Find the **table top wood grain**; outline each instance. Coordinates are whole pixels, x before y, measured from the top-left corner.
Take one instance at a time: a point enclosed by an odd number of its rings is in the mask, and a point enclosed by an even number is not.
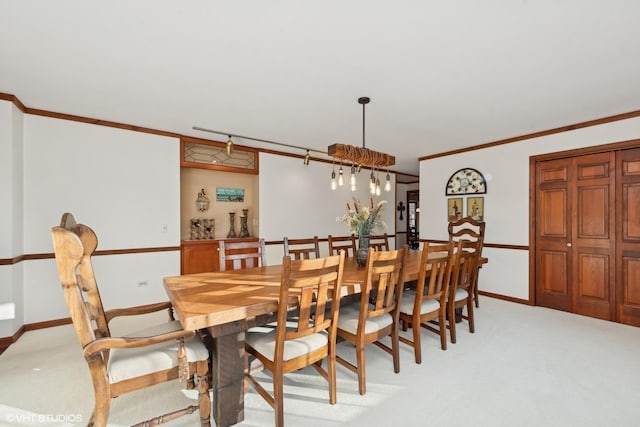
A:
[[[185,330],[197,330],[253,318],[266,314],[276,312],[278,306],[281,265],[269,266],[230,271],[201,273],[178,276],[164,277],[164,285],[167,293]],[[359,284],[364,281],[365,267],[358,267],[353,257],[346,259],[343,280],[343,292],[352,293],[359,292]],[[405,281],[417,280],[421,254],[420,250],[409,252],[405,265]],[[447,256],[445,253],[435,256]]]

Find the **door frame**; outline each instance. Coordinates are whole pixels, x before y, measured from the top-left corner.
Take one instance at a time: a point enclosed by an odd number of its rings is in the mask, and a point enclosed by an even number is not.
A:
[[[529,167],[529,251],[529,305],[538,305],[536,299],[536,254],[537,250],[535,242],[536,230],[536,190],[537,186],[536,163],[541,161],[545,161],[598,153],[624,150],[634,148],[640,148],[640,139],[629,140],[594,146],[536,155],[530,156]],[[616,258],[618,255],[616,247]]]
[[[417,190],[409,190],[406,192],[407,208],[407,234],[409,229],[409,207],[410,203],[415,203],[416,210],[415,221],[415,226],[417,231],[419,228],[419,214],[418,216],[419,210],[419,189]]]

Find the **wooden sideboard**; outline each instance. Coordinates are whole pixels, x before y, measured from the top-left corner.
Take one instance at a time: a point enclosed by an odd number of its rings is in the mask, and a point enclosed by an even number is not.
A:
[[[254,241],[258,239],[254,237],[252,238],[218,239],[196,240],[181,240],[181,275],[206,272],[212,272],[219,271],[219,257],[218,253],[220,241]]]

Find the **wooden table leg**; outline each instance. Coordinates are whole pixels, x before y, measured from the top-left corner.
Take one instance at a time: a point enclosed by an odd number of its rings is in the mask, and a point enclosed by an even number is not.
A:
[[[213,391],[212,408],[213,416],[217,427],[228,427],[244,420],[244,389],[243,385],[245,362],[245,352],[244,348],[245,332],[242,330],[220,335],[220,329],[216,327],[216,331],[211,331],[213,336],[212,361],[212,387]]]

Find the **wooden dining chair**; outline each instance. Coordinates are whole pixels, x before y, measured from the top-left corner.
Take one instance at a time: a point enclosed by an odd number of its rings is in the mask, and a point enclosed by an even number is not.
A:
[[[253,241],[243,241],[241,242],[229,240],[219,240],[219,270],[222,271],[257,267],[266,265],[266,248],[264,239],[260,239]]]
[[[291,257],[296,260],[316,258],[320,258],[319,240],[317,236],[312,237],[314,238],[309,238],[289,239],[288,237],[284,237],[284,255]]]
[[[385,233],[381,235],[371,235],[369,242],[369,247],[373,248],[377,251],[389,251],[390,249],[388,238],[388,235]]]
[[[328,239],[329,255],[338,255],[340,250],[345,250],[345,257],[355,256],[357,250],[355,237],[354,235],[346,236],[336,236],[328,235]]]
[[[284,425],[283,399],[284,395],[284,374],[312,365],[329,382],[329,402],[334,405],[337,401],[336,382],[336,359],[335,352],[337,323],[340,299],[332,296],[339,295],[342,283],[344,263],[344,252],[339,255],[307,260],[293,260],[288,256],[284,256],[277,315],[277,322],[264,327],[251,328],[246,334],[245,346],[248,353],[256,357],[273,375],[273,394],[269,393],[258,381],[249,370],[245,371],[245,376],[261,396],[274,408],[276,425],[280,427]],[[322,367],[323,359],[327,359],[327,370]]]
[[[455,221],[450,221],[448,225],[449,241],[456,241],[463,239],[474,241],[478,241],[480,250],[478,256],[482,257],[482,250],[484,243],[485,228],[486,224],[485,222],[476,220],[471,217],[465,217]],[[479,269],[481,268],[481,264],[477,265],[478,270],[475,276],[475,282],[472,287],[472,291],[474,302],[476,307],[479,307],[478,288]]]
[[[88,226],[76,223],[72,215],[67,213],[62,218],[61,225],[52,228],[52,237],[58,273],[74,327],[82,347],[84,357],[88,365],[94,388],[94,409],[88,425],[103,427],[107,425],[112,399],[120,395],[177,379],[184,380],[189,388],[197,386],[199,393],[198,406],[193,405],[144,421],[139,425],[156,425],[194,412],[199,409],[201,426],[209,426],[211,406],[208,383],[208,369],[209,351],[193,332],[184,331],[179,322],[174,320],[171,305],[167,302],[138,307],[104,311],[91,260],[92,255],[97,247],[97,236]],[[113,337],[108,324],[114,317],[144,314],[169,309],[170,321],[144,330],[133,332],[121,337]]]
[[[404,283],[404,265],[408,249],[406,245],[402,249],[391,251],[376,251],[372,248],[369,249],[364,280],[359,301],[341,307],[338,322],[338,336],[356,346],[356,360],[355,364],[337,355],[336,360],[346,368],[357,374],[360,395],[366,394],[365,345],[373,343],[393,356],[394,373],[398,373],[400,369],[398,328],[399,304],[401,300]],[[391,336],[391,348],[380,341],[386,336]]]
[[[417,281],[414,289],[405,289],[399,311],[399,317],[403,330],[407,330],[408,325],[412,328],[412,339],[403,336],[399,337],[400,341],[414,348],[415,363],[421,364],[421,328],[440,334],[442,351],[447,349],[447,324],[446,320],[448,291],[451,278],[451,271],[454,261],[453,243],[443,244],[431,244],[424,242],[422,251]]]
[[[448,327],[450,331],[450,338],[452,343],[456,343],[456,310],[466,308],[466,315],[463,310],[459,317],[468,321],[469,329],[470,333],[475,333],[473,288],[478,270],[480,241],[473,241],[460,239],[456,247],[456,256],[452,272],[451,284],[448,292],[447,307]]]

